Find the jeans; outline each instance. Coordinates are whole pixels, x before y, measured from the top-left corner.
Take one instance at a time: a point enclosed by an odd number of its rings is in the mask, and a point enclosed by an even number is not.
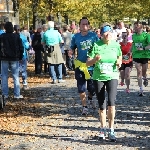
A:
[[[1,61],[1,65],[2,81],[2,95],[7,96],[8,96],[9,89],[8,88],[8,69],[11,68],[13,78],[14,82],[14,96],[19,97],[20,95],[20,89],[19,74],[19,61]]]
[[[20,65],[22,69],[22,83],[23,85],[27,85],[27,59],[22,59],[22,63]]]
[[[60,80],[62,79],[62,64],[50,64],[50,68],[49,66],[50,71],[49,71],[51,74],[52,79],[55,80],[57,79]]]

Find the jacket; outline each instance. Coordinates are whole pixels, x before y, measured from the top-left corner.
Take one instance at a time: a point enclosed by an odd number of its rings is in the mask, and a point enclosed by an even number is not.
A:
[[[27,53],[26,49],[27,50],[29,50],[30,46],[26,36],[24,36],[24,35],[20,33],[20,38],[21,38],[24,49],[23,55],[23,59],[27,59],[28,58]]]
[[[1,60],[10,61],[17,61],[22,60],[23,56],[24,49],[21,38],[20,38],[19,34],[11,33],[4,33],[0,35],[0,58]]]
[[[44,49],[43,50],[43,45],[41,43],[41,34],[39,32],[35,32],[37,33],[34,33],[32,41],[32,46],[36,53],[36,51],[43,51]]]

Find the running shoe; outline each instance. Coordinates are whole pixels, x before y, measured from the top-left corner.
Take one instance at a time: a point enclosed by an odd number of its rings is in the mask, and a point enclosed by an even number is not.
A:
[[[106,134],[106,130],[107,129],[101,128],[99,133],[99,137],[98,135],[99,139],[104,140],[105,140]]]
[[[82,115],[86,115],[84,116],[88,115],[88,108],[84,107],[83,107],[82,111]]]
[[[115,135],[114,130],[110,130],[108,133],[108,137],[111,142],[116,142],[116,138]]]
[[[144,91],[140,91],[139,90],[138,95],[141,97],[145,96],[143,92]]]
[[[120,85],[123,86],[125,85],[124,82],[120,82]]]
[[[126,89],[126,93],[130,93],[130,91],[127,87]]]
[[[143,83],[144,86],[146,87],[148,84],[148,79],[146,78],[142,79],[144,80]]]

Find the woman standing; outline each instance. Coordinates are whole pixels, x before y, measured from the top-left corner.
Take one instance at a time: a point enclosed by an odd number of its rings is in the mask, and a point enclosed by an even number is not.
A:
[[[112,141],[116,141],[116,139],[113,126],[114,126],[115,110],[115,101],[117,92],[117,88],[119,76],[119,72],[118,69],[121,65],[122,61],[122,55],[121,51],[120,46],[117,42],[112,40],[112,29],[110,25],[106,24],[102,26],[101,31],[102,40],[99,41],[95,43],[93,47],[88,53],[88,57],[87,63],[86,61],[87,66],[91,66],[95,64],[93,75],[95,90],[97,97],[99,105],[99,112],[101,125],[100,134],[100,139],[105,139],[106,133],[106,105],[107,107],[105,96],[105,87],[108,94],[108,117],[109,129],[108,136],[111,142]]]
[[[125,31],[122,35],[122,37],[123,41],[120,43],[122,52],[122,64],[120,68],[119,67],[121,78],[121,80],[120,85],[123,86],[124,84],[124,80],[125,78],[126,87],[127,85],[126,92],[129,93],[130,93],[129,87],[130,83],[130,75],[131,69],[133,65],[131,52],[130,52],[132,44],[131,42],[128,42],[128,37],[126,32]]]

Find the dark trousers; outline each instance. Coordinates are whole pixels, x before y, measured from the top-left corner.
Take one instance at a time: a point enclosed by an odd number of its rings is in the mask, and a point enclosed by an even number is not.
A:
[[[104,81],[98,81],[94,80],[93,83],[94,81],[95,90],[99,105],[100,110],[102,110],[106,109],[107,103],[106,104],[105,92],[105,88],[106,86],[106,90],[108,94],[108,106],[115,106],[115,101],[117,93],[118,80],[116,79],[110,79],[112,80]]]
[[[62,73],[64,76],[68,76],[67,75],[66,67],[64,63],[62,63]]]
[[[69,70],[74,70],[74,57],[70,58],[68,55],[68,50],[65,50],[66,60],[66,65]]]
[[[40,50],[35,50],[35,74],[41,74],[42,70],[42,55]]]
[[[44,73],[50,72],[49,71],[49,65],[45,60],[44,62]]]

